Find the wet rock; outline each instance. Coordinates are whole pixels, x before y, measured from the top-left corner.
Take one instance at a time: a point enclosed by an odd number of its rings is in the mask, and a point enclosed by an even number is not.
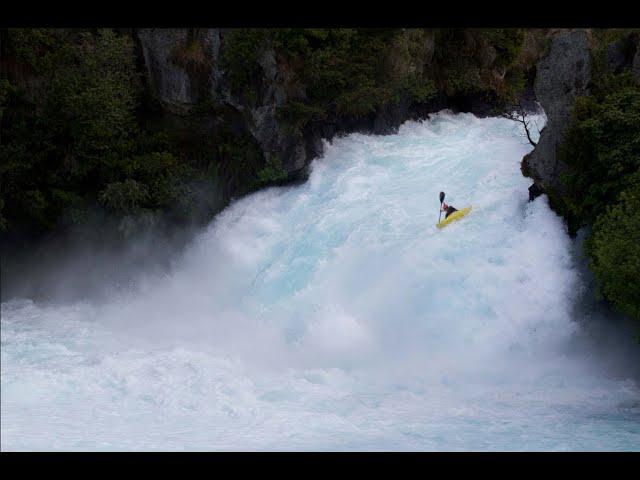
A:
[[[397,133],[399,126],[410,117],[410,100],[407,98],[402,98],[398,103],[389,104],[379,111],[374,118],[372,132],[381,135]]]
[[[529,195],[529,200],[530,202],[534,200],[541,195],[545,193],[543,188],[537,184],[533,183],[528,189]]]

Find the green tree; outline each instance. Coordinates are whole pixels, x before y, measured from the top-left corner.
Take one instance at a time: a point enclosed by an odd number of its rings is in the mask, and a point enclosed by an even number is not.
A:
[[[569,167],[569,171],[562,177],[568,191],[562,200],[562,208],[575,219],[574,229],[581,225],[592,224],[596,218],[606,207],[615,203],[620,192],[628,187],[631,177],[640,167],[640,89],[630,81],[627,74],[607,88],[607,93],[597,96],[593,95],[577,99],[575,106],[573,120],[567,132],[565,141],[560,151],[560,157]]]
[[[599,215],[593,227],[593,233],[586,246],[587,252],[590,257],[590,265],[598,281],[600,294],[605,298],[610,301],[621,311],[640,321],[640,170],[633,176],[632,185],[620,194],[618,203],[606,208],[605,212]]]
[[[135,66],[132,40],[127,35],[119,35],[109,29],[101,29],[95,32],[57,29],[16,29],[8,31],[9,51],[38,78],[38,89],[28,93],[13,85],[1,84],[3,141],[0,147],[2,193],[3,199],[2,224],[5,228],[22,227],[37,233],[55,228],[60,221],[79,221],[85,216],[83,212],[100,203],[113,212],[127,212],[135,208],[171,208],[179,203],[177,197],[188,198],[186,185],[193,176],[193,171],[176,163],[175,157],[165,150],[169,145],[158,137],[140,132],[136,118],[141,86]]]

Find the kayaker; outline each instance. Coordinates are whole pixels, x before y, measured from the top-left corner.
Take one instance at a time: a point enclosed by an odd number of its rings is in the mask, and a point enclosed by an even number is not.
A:
[[[458,210],[452,206],[447,205],[444,201],[442,204],[441,210],[444,212],[446,212],[445,219],[448,218],[449,215]]]

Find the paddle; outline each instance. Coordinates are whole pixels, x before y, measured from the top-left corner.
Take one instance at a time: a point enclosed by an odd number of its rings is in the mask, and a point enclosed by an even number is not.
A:
[[[438,223],[440,223],[441,216],[442,210],[442,204],[444,200],[445,196],[445,192],[440,192],[439,196],[440,200],[440,207],[439,218]]]

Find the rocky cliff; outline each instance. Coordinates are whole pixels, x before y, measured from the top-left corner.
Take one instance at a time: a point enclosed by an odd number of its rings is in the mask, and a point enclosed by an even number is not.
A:
[[[564,140],[566,131],[570,123],[576,97],[590,94],[596,70],[594,63],[595,49],[602,49],[597,67],[599,75],[619,73],[630,68],[636,78],[640,82],[640,50],[637,36],[633,33],[621,37],[604,45],[597,45],[598,41],[594,39],[591,31],[586,29],[577,30],[557,32],[552,38],[549,53],[538,62],[534,86],[535,94],[547,117],[547,123],[541,132],[539,142],[532,152],[524,157],[522,163],[522,170],[525,175],[530,177],[535,181],[530,190],[532,198],[546,191],[552,191],[561,196],[565,193],[565,187],[561,180],[561,175],[568,167],[559,159],[558,151]]]
[[[534,86],[535,94],[547,117],[547,123],[542,131],[537,145],[534,150],[523,159],[522,167],[524,174],[533,178],[538,188],[542,190],[548,188],[561,189],[560,174],[566,168],[557,157],[557,148],[562,143],[564,132],[569,122],[576,96],[587,94],[591,73],[591,62],[587,32],[583,30],[561,33],[553,37],[549,54],[538,63]]]
[[[138,29],[135,34],[143,56],[144,73],[150,90],[167,114],[186,117],[200,101],[210,100],[214,107],[226,107],[234,110],[242,120],[246,129],[253,137],[259,146],[267,162],[276,157],[283,161],[285,169],[292,175],[302,170],[309,161],[304,139],[299,135],[291,135],[283,130],[276,116],[277,110],[287,100],[290,83],[287,73],[277,63],[273,49],[266,49],[258,60],[261,78],[255,79],[260,86],[257,98],[247,101],[244,97],[233,92],[221,62],[221,55],[227,44],[226,39],[231,31],[223,29],[159,29]],[[193,50],[200,50],[200,58],[193,54]],[[190,48],[193,58],[189,58]],[[189,59],[194,63],[190,67]]]
[[[208,29],[204,34],[196,38],[193,32],[188,29],[138,29],[136,33],[143,59],[145,77],[153,94],[167,111],[179,115],[187,114],[197,104],[198,100],[209,91],[214,92],[221,73],[217,67],[220,43],[220,34],[218,29]],[[190,42],[198,45],[209,60],[211,66],[204,78],[193,73],[187,62],[181,63],[180,49],[188,46]]]
[[[331,115],[307,123],[304,128],[293,130],[278,115],[279,110],[291,100],[304,102],[307,97],[306,86],[300,79],[300,72],[269,44],[258,50],[256,77],[251,80],[255,96],[250,97],[234,88],[222,60],[230,46],[233,29],[140,29],[134,31],[148,88],[161,107],[163,114],[178,117],[185,117],[202,101],[209,100],[215,108],[223,107],[231,110],[259,147],[266,165],[275,160],[281,164],[289,178],[304,176],[306,167],[312,159],[322,153],[322,139],[331,139],[334,135],[356,131],[380,134],[392,133],[407,119],[424,117],[429,113],[446,107],[487,116],[493,110],[492,99],[479,92],[466,95],[451,95],[441,92],[417,106],[408,95],[403,94],[371,113],[357,117]],[[388,52],[385,61],[393,75],[402,78],[414,75],[421,77],[426,70],[438,68],[434,65],[435,40],[433,31],[425,32],[416,41],[414,32],[408,31],[395,39]],[[480,41],[480,46],[475,46],[481,66],[493,80],[504,81],[505,71],[493,65],[497,58],[496,49]]]

